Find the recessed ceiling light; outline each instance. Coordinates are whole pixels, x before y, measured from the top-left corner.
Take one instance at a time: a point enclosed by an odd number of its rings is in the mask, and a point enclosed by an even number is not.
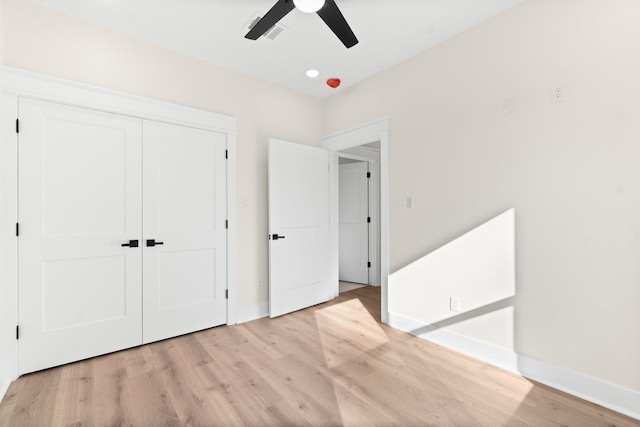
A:
[[[318,70],[314,69],[310,69],[306,71],[306,75],[310,78],[314,78],[319,76],[320,72]]]

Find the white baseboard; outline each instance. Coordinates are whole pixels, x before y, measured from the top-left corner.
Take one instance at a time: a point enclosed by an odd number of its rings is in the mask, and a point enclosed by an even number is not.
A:
[[[412,334],[416,336],[518,374],[528,378],[631,417],[640,419],[640,393],[607,383],[545,362],[463,336],[393,313],[389,313],[389,326]]]
[[[249,307],[239,308],[236,311],[236,319],[238,324],[247,322],[261,318],[269,316],[269,307],[267,303],[262,305]]]

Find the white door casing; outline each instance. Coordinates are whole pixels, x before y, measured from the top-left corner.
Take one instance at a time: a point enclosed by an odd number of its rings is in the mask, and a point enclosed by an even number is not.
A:
[[[143,202],[144,222],[144,323],[143,336],[146,343],[227,323],[226,293],[226,162],[225,158],[226,134],[145,120],[143,126],[144,133]],[[152,240],[156,242],[155,246],[149,246]]]
[[[368,265],[369,257],[369,211],[368,162],[354,162],[356,163],[340,164],[339,169],[339,277],[341,281],[365,284],[369,284],[369,269]]]
[[[330,232],[329,225],[330,212],[329,191],[329,159],[328,150],[272,139],[269,142],[268,176],[269,196],[269,263],[270,285],[269,298],[271,318],[327,301],[334,297],[336,284],[330,281],[331,261],[329,247]],[[275,239],[275,235],[285,237]]]
[[[19,302],[20,345],[18,370],[20,374],[90,357],[140,344],[142,337],[142,275],[141,264],[142,248],[121,246],[131,240],[140,242],[142,234],[140,165],[141,161],[141,128],[140,119],[22,98],[18,101],[21,124],[19,136]]]
[[[331,256],[335,261],[335,267],[332,266],[332,273],[337,279],[338,273],[339,226],[338,221],[338,153],[346,149],[376,142],[380,142],[380,161],[379,184],[380,208],[379,225],[380,259],[379,268],[379,284],[381,288],[381,319],[383,323],[388,323],[389,319],[388,304],[389,252],[389,168],[390,122],[388,118],[378,120],[323,138],[323,147],[330,151],[331,181],[331,204],[334,208],[331,213],[331,238],[330,242]]]

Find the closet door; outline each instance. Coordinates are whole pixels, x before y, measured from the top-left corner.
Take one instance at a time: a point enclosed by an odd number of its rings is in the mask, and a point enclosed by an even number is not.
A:
[[[141,265],[142,247],[134,244],[141,239],[141,121],[133,118],[46,102],[21,98],[19,102],[20,131],[18,135],[19,147],[19,370],[22,374],[138,345],[142,339],[142,272]]]
[[[226,135],[218,133],[144,120],[143,202],[144,222],[144,272],[143,339],[146,343],[219,325],[226,323],[226,247],[227,241],[226,224]]]

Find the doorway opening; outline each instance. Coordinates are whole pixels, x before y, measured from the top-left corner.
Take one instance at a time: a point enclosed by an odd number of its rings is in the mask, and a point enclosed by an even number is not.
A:
[[[339,228],[338,232],[339,248],[339,293],[365,286],[380,286],[380,188],[379,184],[380,170],[380,141],[349,148],[337,152],[338,160],[338,205]]]
[[[343,157],[358,156],[352,150],[362,150],[373,149],[379,152],[378,162],[379,166],[377,195],[379,202],[378,226],[373,228],[378,232],[379,250],[377,257],[378,262],[373,277],[377,279],[381,290],[381,320],[384,324],[389,322],[388,301],[389,252],[389,141],[389,118],[384,118],[339,133],[334,135],[323,138],[323,147],[330,151],[331,221],[330,220],[331,236],[330,251],[332,259],[331,279],[335,285],[335,297],[339,294],[339,180],[338,176],[339,166],[339,158]],[[358,158],[354,160],[369,160]],[[376,175],[372,174],[372,178]]]

